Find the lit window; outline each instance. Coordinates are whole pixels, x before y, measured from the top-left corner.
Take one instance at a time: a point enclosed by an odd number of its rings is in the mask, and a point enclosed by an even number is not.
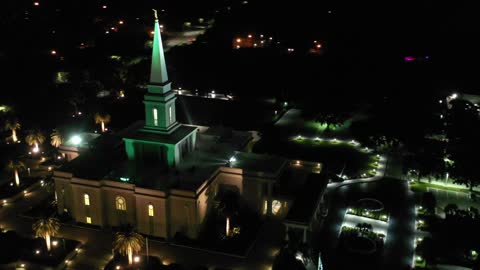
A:
[[[154,126],[158,126],[158,112],[157,108],[154,108],[153,111],[153,116]]]
[[[169,119],[170,123],[169,121],[170,124],[173,123],[173,117],[172,110],[172,106],[169,106]]]
[[[93,223],[92,222],[91,217],[87,216],[86,218],[86,222],[89,224]]]
[[[124,197],[119,196],[117,197],[116,198],[116,208],[117,210],[126,211],[126,202]]]
[[[148,215],[151,217],[155,216],[154,215],[154,208],[152,204],[149,204],[148,207]]]
[[[87,206],[91,205],[90,204],[90,199],[88,194],[84,194],[84,204]]]
[[[279,214],[282,205],[280,201],[276,200],[273,200],[272,203],[272,214],[276,215]]]
[[[268,207],[267,202],[268,204],[267,200],[264,200],[263,213],[263,214],[267,214],[267,209]]]

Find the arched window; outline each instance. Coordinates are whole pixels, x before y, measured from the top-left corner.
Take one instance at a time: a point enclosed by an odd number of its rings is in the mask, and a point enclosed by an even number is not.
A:
[[[272,214],[276,215],[279,214],[280,211],[282,206],[281,202],[277,200],[273,200],[272,203]]]
[[[151,217],[155,216],[154,215],[154,206],[151,204],[149,204],[148,207],[148,215]]]
[[[90,204],[90,199],[89,194],[84,194],[84,202],[85,206],[89,206]]]
[[[154,126],[158,126],[158,112],[157,108],[153,108],[153,118]]]
[[[116,199],[116,208],[117,210],[126,211],[126,202],[125,198],[121,196],[117,196]]]

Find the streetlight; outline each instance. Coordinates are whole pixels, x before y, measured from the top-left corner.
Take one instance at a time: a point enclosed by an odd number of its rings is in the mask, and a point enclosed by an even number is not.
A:
[[[80,145],[82,141],[82,139],[79,135],[75,135],[70,138],[71,143],[75,145],[76,146]]]

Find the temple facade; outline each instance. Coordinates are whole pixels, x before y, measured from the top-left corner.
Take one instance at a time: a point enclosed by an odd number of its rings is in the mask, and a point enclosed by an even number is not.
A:
[[[134,123],[126,129],[116,134],[99,136],[98,142],[54,172],[55,190],[59,214],[69,214],[75,222],[107,228],[130,224],[135,226],[139,232],[156,237],[172,238],[179,232],[190,238],[196,238],[204,223],[208,212],[214,205],[218,205],[218,195],[227,190],[236,192],[248,203],[249,207],[264,216],[286,217],[294,198],[275,193],[275,189],[287,169],[301,176],[320,171],[320,164],[311,168],[297,168],[289,161],[280,157],[247,153],[243,151],[252,138],[251,133],[223,128],[204,127],[180,124],[176,121],[175,94],[168,79],[159,23],[155,19],[155,26],[150,79],[147,92],[144,97],[145,120]]]

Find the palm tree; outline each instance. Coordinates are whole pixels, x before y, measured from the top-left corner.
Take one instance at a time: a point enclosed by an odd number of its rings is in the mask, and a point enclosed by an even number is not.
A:
[[[35,222],[32,227],[35,233],[35,237],[40,237],[45,239],[46,240],[47,250],[50,251],[51,247],[50,238],[58,233],[60,225],[59,221],[57,219],[49,217],[50,218],[42,218]]]
[[[139,234],[130,229],[124,232],[118,232],[115,234],[114,245],[114,249],[121,254],[128,256],[128,261],[130,265],[133,263],[133,253],[138,253],[141,249],[144,243],[144,239],[142,235]]]
[[[30,131],[28,135],[27,135],[25,139],[28,144],[30,145],[34,145],[34,152],[38,152],[39,148],[39,144],[42,144],[45,140],[45,136],[39,131]]]
[[[100,113],[96,113],[95,116],[95,123],[97,124],[101,124],[102,133],[103,132],[105,132],[105,125],[109,123],[111,119],[111,116],[108,114]]]
[[[54,129],[50,136],[51,140],[51,145],[57,148],[63,143],[63,137],[59,129]]]
[[[13,119],[11,120],[6,120],[5,122],[5,126],[4,126],[6,130],[11,130],[12,135],[11,135],[13,142],[17,142],[18,138],[17,137],[16,130],[20,129],[21,127],[20,122],[19,124],[18,119]]]
[[[17,162],[11,160],[8,164],[7,168],[12,171],[14,172],[14,176],[16,185],[18,187],[20,184],[19,172],[25,169],[25,165],[21,161],[17,161]]]

